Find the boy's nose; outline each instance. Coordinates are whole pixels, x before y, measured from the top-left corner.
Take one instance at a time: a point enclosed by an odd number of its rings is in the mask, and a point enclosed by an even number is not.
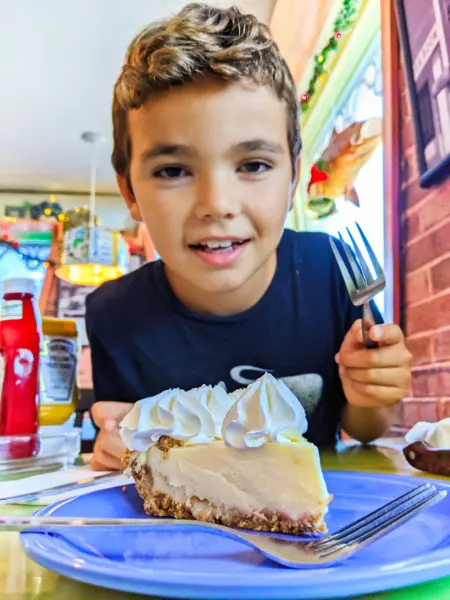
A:
[[[199,183],[196,191],[195,216],[199,219],[211,218],[216,219],[232,218],[238,215],[241,211],[241,203],[238,198],[235,190],[220,177],[208,177]]]

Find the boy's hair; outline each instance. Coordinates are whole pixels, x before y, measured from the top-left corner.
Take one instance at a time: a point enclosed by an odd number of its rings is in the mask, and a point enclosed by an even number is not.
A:
[[[271,37],[269,28],[260,22],[252,15],[244,15],[237,8],[221,9],[198,3],[192,3],[183,8],[176,16],[157,23],[151,24],[135,37],[129,46],[122,71],[115,85],[112,112],[114,140],[112,162],[117,174],[124,176],[131,191],[129,171],[131,155],[131,142],[128,130],[127,112],[131,109],[139,109],[155,92],[167,90],[174,86],[208,77],[229,81],[248,79],[271,88],[278,98],[286,102],[288,113],[288,140],[294,173],[295,164],[301,148],[299,125],[299,113],[296,87],[291,73],[276,44]]]

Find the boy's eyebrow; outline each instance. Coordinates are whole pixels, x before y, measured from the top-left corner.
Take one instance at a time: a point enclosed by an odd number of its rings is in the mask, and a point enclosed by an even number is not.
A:
[[[261,139],[257,138],[251,140],[245,141],[240,143],[235,146],[235,149],[246,152],[259,151],[266,151],[278,154],[284,153],[284,149],[282,145],[272,141],[265,139]]]
[[[157,144],[151,148],[148,149],[143,152],[140,157],[141,161],[144,162],[148,159],[151,158],[162,156],[187,155],[191,156],[195,153],[193,148],[189,146],[177,144]]]

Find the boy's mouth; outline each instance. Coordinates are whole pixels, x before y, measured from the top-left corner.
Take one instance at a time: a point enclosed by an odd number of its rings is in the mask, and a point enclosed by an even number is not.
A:
[[[250,240],[215,240],[207,241],[196,244],[191,244],[190,247],[191,248],[198,251],[204,252],[208,254],[224,254],[231,253],[241,246],[248,243]]]

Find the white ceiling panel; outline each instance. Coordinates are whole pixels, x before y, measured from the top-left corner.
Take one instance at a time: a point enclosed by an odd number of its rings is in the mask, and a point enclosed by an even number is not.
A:
[[[0,188],[35,188],[43,190],[86,190],[89,185],[90,149],[80,140],[82,131],[91,130],[103,133],[107,140],[99,149],[98,172],[98,189],[105,192],[116,191],[113,172],[110,165],[111,141],[110,110],[113,84],[118,75],[128,43],[139,30],[154,19],[161,18],[180,9],[186,2],[178,0],[37,0],[0,0]],[[244,0],[233,2],[218,0],[209,3],[221,6],[234,4],[268,22],[276,0]]]

